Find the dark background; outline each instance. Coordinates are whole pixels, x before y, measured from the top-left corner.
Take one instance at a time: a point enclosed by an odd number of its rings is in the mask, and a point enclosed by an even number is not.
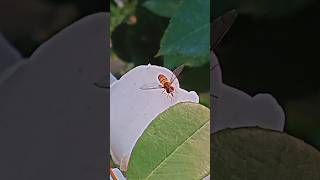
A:
[[[239,13],[237,18],[230,30],[217,48],[216,53],[220,61],[224,83],[237,88],[251,95],[259,93],[269,93],[273,95],[284,109],[286,117],[285,132],[296,137],[300,138],[316,147],[320,150],[320,113],[319,109],[320,101],[319,86],[319,69],[320,62],[319,47],[320,33],[319,22],[320,2],[310,0],[284,1],[263,0],[259,1],[243,1],[229,0],[227,1],[217,0],[213,2],[213,19],[232,9],[237,9]]]
[[[110,7],[109,1],[105,0],[29,0],[0,0],[0,31],[21,53],[25,57],[29,57],[36,48],[52,36],[75,21],[80,19],[85,16],[95,13],[109,11]]]

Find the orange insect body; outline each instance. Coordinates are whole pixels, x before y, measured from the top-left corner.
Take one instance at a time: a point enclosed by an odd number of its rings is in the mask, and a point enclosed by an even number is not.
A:
[[[161,74],[158,76],[158,78],[162,86],[168,94],[169,94],[173,95],[174,89],[173,85],[172,87],[172,82],[168,80],[168,79],[165,75]]]
[[[172,95],[173,97],[173,93],[175,89],[172,85],[173,83],[180,74],[182,71],[184,67],[184,65],[181,65],[173,71],[172,78],[171,76],[170,81],[164,74],[160,74],[158,75],[158,79],[160,83],[161,84],[157,83],[151,83],[145,84],[139,89],[145,90],[156,89],[163,88],[165,92]]]

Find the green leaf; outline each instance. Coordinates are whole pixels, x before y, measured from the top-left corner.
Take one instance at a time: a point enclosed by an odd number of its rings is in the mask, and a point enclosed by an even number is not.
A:
[[[155,119],[144,132],[137,142],[131,154],[127,174],[128,179],[157,179],[161,180],[166,179],[200,179],[206,177],[210,172],[210,123],[209,125],[210,114],[209,109],[202,105],[195,103],[180,103],[175,105],[158,115]]]
[[[320,179],[320,173],[319,169],[320,165],[320,152],[311,146],[298,139],[281,132],[274,131],[257,128],[239,128],[237,129],[226,129],[211,135],[211,152],[213,152],[212,160],[211,173],[214,180],[223,180],[227,179],[232,180],[258,180],[268,180],[272,179],[274,180],[301,179],[316,180]]]
[[[167,17],[172,17],[175,13],[179,7],[182,1],[183,0],[148,0],[143,3],[144,8],[145,7],[152,12],[160,16]]]
[[[209,62],[209,55],[202,57],[203,56],[195,57],[191,57],[178,55],[176,56],[164,56],[164,66],[170,69],[172,69],[178,67],[178,66],[183,64],[192,67],[198,67]]]
[[[171,63],[179,64],[182,61],[194,65],[200,65],[209,62],[210,42],[210,0],[185,0],[180,7],[176,13],[172,18],[168,27],[161,41],[160,49],[157,55],[161,55],[168,56],[168,59],[173,59]]]

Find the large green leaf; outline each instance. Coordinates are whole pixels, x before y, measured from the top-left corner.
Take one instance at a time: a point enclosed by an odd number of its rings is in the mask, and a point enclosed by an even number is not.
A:
[[[154,121],[147,128],[137,142],[132,152],[128,167],[127,176],[129,180],[132,179],[138,180],[143,179],[160,179],[158,180],[171,179],[173,180],[180,179],[184,180],[189,179],[200,179],[208,175],[210,171],[210,126],[209,122],[210,118],[210,113],[208,108],[196,103],[180,103],[173,106],[156,117]]]
[[[158,15],[166,17],[172,17],[175,13],[179,7],[182,1],[183,0],[148,0],[143,3],[143,6],[147,8],[149,10]]]
[[[161,41],[160,49],[157,55],[162,55],[167,56],[171,59],[172,63],[181,64],[181,61],[186,61],[191,65],[201,65],[209,61],[210,43],[210,0],[184,0],[182,4],[176,13],[172,18],[168,27]]]
[[[257,128],[240,128],[238,129],[226,129],[211,135],[211,152],[213,152],[212,160],[211,173],[215,180],[244,180],[242,179],[249,180],[287,180],[291,179],[298,180],[320,180],[320,173],[319,169],[320,165],[320,152],[311,146],[298,139],[281,132],[279,132]]]

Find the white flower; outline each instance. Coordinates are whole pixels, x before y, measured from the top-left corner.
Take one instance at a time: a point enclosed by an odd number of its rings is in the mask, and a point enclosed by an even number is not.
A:
[[[120,79],[112,83],[110,89],[110,149],[112,158],[116,164],[120,165],[120,169],[126,171],[128,162],[132,150],[136,142],[150,122],[160,113],[176,103],[188,101],[199,103],[199,96],[193,91],[189,92],[178,87],[180,82],[176,79],[173,84],[175,90],[173,98],[165,92],[163,88],[147,90],[140,89],[142,86],[149,83],[159,83],[158,76],[160,74],[164,74],[169,80],[173,73],[166,68],[152,65],[141,65],[131,70],[120,78]]]

